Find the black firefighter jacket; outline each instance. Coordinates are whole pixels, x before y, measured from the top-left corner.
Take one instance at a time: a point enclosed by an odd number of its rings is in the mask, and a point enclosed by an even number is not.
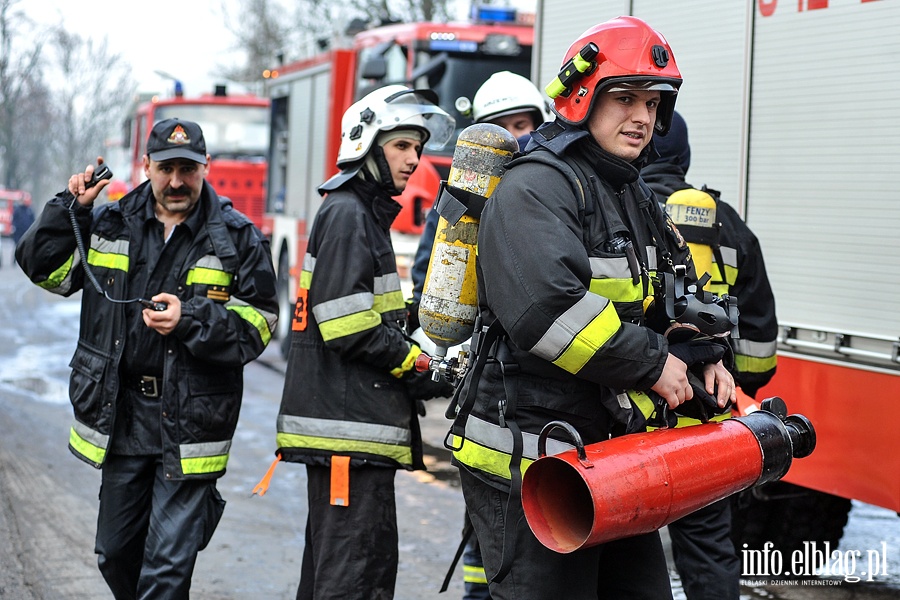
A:
[[[477,395],[465,425],[465,439],[453,457],[476,474],[501,485],[508,481],[513,434],[503,423],[514,420],[523,433],[523,471],[537,456],[537,437],[545,423],[560,419],[575,427],[586,445],[609,437],[614,420],[628,418],[632,411],[626,390],[648,390],[659,379],[669,351],[664,337],[644,325],[644,303],[653,293],[649,278],[672,262],[692,268],[688,248],[673,231],[651,192],[639,183],[638,168],[601,150],[584,130],[566,131],[561,136],[575,137],[553,153],[546,147],[531,150],[536,144],[554,147],[556,142],[544,140],[543,131],[557,132],[558,124],[545,124],[536,133],[525,157],[513,161],[482,213],[478,238],[478,294],[481,316],[486,326],[498,321],[508,334],[477,383]],[[556,154],[577,158],[583,168],[576,184]],[[465,399],[473,372],[470,368],[462,394]],[[546,449],[550,454],[560,450],[551,438]],[[624,239],[630,241],[635,256],[622,247]]]
[[[233,209],[229,200],[220,198],[206,182],[199,202],[204,203],[207,219],[194,238],[178,277],[182,316],[174,331],[165,338],[165,360],[160,398],[164,473],[172,480],[214,478],[224,474],[241,404],[243,366],[261,354],[271,337],[277,314],[274,273],[268,242],[246,217]],[[49,201],[16,250],[17,260],[32,281],[43,288],[66,297],[83,289],[79,340],[71,364],[70,396],[76,420],[70,432],[69,448],[77,457],[99,468],[106,458],[116,417],[116,399],[123,384],[119,371],[126,332],[123,304],[112,303],[95,291],[85,275],[83,259],[77,250],[68,208],[74,200],[67,190]],[[149,182],[145,182],[119,201],[92,209],[75,203],[75,215],[85,243],[91,270],[112,299],[130,299],[128,286],[129,265],[138,264],[137,243],[132,244],[132,231],[139,231],[147,203],[153,201]]]
[[[724,264],[726,293],[736,297],[740,315],[739,338],[729,338],[734,354],[735,379],[744,392],[752,396],[774,376],[777,363],[776,351],[778,330],[774,295],[768,278],[760,245],[756,236],[731,206],[716,197],[716,220],[722,225],[718,228],[720,251]],[[659,160],[642,169],[642,177],[658,196],[659,201],[664,204],[669,196],[676,191],[692,187],[686,181],[681,167],[669,161]],[[720,281],[721,277],[714,258],[712,282]],[[682,234],[688,242],[695,242],[686,230]]]
[[[408,370],[412,347],[402,330],[406,310],[389,229],[401,206],[383,193],[375,193],[356,178],[327,195],[314,221],[303,264],[281,407],[277,423],[277,451],[287,461],[329,466],[332,454],[349,456],[351,468],[369,465],[391,468],[424,469],[418,419],[399,372],[403,364]]]

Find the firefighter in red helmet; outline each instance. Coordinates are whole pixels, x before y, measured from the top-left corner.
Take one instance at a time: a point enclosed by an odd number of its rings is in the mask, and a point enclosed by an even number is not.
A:
[[[478,292],[481,324],[473,339],[474,356],[450,414],[454,418],[450,437],[467,508],[479,541],[492,598],[653,599],[672,597],[661,540],[656,532],[562,554],[544,547],[533,535],[521,513],[521,474],[537,457],[538,439],[548,422],[566,421],[587,445],[644,428],[656,405],[675,409],[700,397],[722,408],[734,400],[734,380],[716,353],[688,342],[672,343],[645,318],[658,274],[677,271],[695,277],[688,248],[638,175],[652,152],[651,136],[668,130],[682,78],[666,39],[639,18],[619,17],[589,29],[570,46],[558,76],[546,89],[556,119],[537,128],[522,157],[513,160],[483,211],[478,236]],[[552,454],[572,447],[564,428],[548,429],[547,452]],[[688,378],[688,368],[700,375],[693,386]]]

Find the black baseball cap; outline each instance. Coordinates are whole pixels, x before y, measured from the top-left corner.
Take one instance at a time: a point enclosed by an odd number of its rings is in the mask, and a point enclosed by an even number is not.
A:
[[[147,143],[147,154],[150,159],[158,162],[178,158],[184,158],[202,164],[206,164],[206,146],[202,131],[199,125],[194,122],[174,118],[160,121],[154,125]]]

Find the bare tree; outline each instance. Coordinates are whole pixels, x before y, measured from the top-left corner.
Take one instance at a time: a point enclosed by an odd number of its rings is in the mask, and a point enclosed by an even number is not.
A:
[[[126,64],[120,55],[109,51],[106,38],[97,44],[59,27],[53,38],[53,47],[56,52],[55,68],[65,85],[56,92],[54,103],[58,110],[59,124],[55,132],[51,158],[58,169],[57,175],[63,177],[86,166],[86,162],[104,153],[106,140],[118,134],[119,126],[123,121],[136,87]]]
[[[26,36],[31,24],[22,12],[13,8],[20,0],[0,0],[0,184],[10,188],[33,188],[35,181],[35,165],[41,165],[40,157],[33,154],[43,145],[34,142],[46,130],[49,106],[46,101],[46,90],[43,84],[39,67],[42,50],[42,43]]]
[[[227,7],[222,7],[226,14],[226,27],[238,40],[239,48],[247,52],[247,65],[224,70],[230,79],[237,81],[258,81],[264,69],[278,66],[279,62],[307,57],[325,49],[346,45],[351,40],[347,30],[351,23],[363,23],[367,26],[398,22],[445,21],[449,19],[456,4],[453,0],[293,0],[250,0],[242,6],[240,15],[227,14]]]
[[[224,15],[226,29],[236,38],[236,46],[246,54],[246,64],[237,66],[219,66],[218,70],[228,80],[245,83],[255,83],[260,81],[264,70],[274,66],[274,59],[289,43],[292,27],[287,9],[277,0],[249,0],[241,5],[239,14],[229,14],[227,7],[223,2],[222,10]]]

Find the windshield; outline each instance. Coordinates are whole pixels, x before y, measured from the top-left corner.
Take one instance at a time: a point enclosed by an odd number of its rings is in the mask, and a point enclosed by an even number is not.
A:
[[[228,105],[202,105],[182,104],[157,107],[155,114],[155,122],[169,118],[177,118],[197,122],[202,129],[208,152],[212,158],[247,159],[265,160],[268,147],[268,124],[269,112],[267,107]]]
[[[456,131],[444,146],[436,150],[430,148],[430,153],[449,155],[453,154],[458,136],[463,129],[473,124],[472,116],[464,116],[453,106],[458,97],[466,97],[471,101],[479,87],[495,72],[507,70],[525,77],[530,77],[530,57],[526,56],[508,57],[510,56],[492,57],[475,54],[450,54],[436,55],[421,52],[417,65],[425,65],[430,60],[436,60],[434,69],[414,82],[416,88],[425,87],[430,88],[438,94],[440,106],[456,120]]]
[[[479,52],[434,51],[420,50],[415,53],[414,81],[405,80],[408,64],[408,48],[397,44],[387,44],[361,50],[360,63],[364,67],[358,74],[356,100],[377,88],[393,83],[407,84],[418,89],[431,89],[437,93],[440,106],[455,119],[455,131],[444,145],[434,149],[430,143],[425,151],[429,154],[452,156],[459,133],[474,122],[471,117],[461,114],[455,107],[456,100],[463,96],[471,101],[479,87],[493,74],[500,71],[509,71],[530,78],[531,52],[525,49],[518,55],[492,55]],[[383,60],[383,64],[367,73],[368,63],[374,58]]]

